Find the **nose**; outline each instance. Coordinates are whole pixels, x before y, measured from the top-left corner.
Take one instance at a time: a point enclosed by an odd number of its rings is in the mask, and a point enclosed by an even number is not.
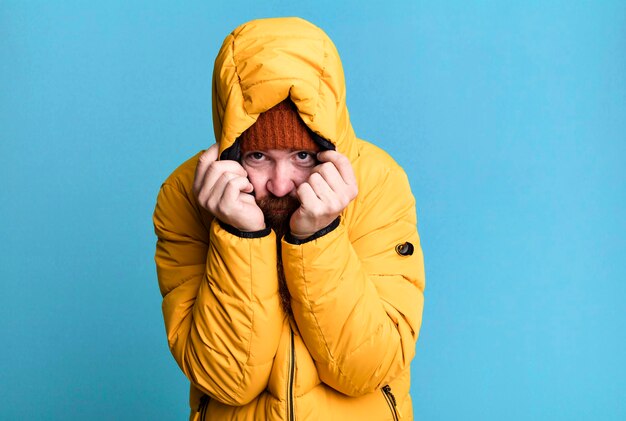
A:
[[[267,180],[267,190],[276,197],[281,197],[286,196],[294,190],[296,186],[293,175],[288,164],[279,162],[275,166],[270,178]]]

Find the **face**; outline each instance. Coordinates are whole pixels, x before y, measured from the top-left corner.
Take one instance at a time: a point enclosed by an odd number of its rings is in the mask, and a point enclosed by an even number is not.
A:
[[[256,199],[267,218],[274,219],[278,222],[283,221],[300,206],[296,196],[296,188],[302,183],[307,180],[314,168],[318,164],[315,151],[299,150],[273,150],[254,151],[246,152],[242,158],[242,164],[254,189],[254,194]]]
[[[317,164],[316,151],[277,150],[273,149],[261,151],[252,151],[245,153],[242,159],[242,166],[248,172],[248,177],[254,188],[254,193],[257,200],[270,196],[278,198],[291,195],[295,197],[295,189],[308,178]]]

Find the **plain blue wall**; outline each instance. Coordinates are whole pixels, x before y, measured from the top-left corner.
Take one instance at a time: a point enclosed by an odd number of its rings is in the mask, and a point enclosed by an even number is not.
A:
[[[382,146],[407,169],[418,205],[419,224],[427,266],[426,310],[414,364],[412,392],[417,420],[626,419],[626,3],[617,1],[466,1],[344,2],[246,1],[200,2],[110,1],[4,1],[0,2],[0,337],[0,419],[184,419],[187,415],[187,383],[167,350],[153,260],[154,242],[151,215],[160,183],[181,161],[213,142],[210,108],[210,82],[213,59],[225,35],[242,22],[258,17],[299,15],[321,26],[334,40],[343,58],[348,87],[348,104],[357,134]]]

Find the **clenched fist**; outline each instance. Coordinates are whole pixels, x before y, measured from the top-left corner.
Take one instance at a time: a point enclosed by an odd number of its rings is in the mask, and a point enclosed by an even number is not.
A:
[[[316,156],[321,163],[314,168],[307,180],[297,187],[296,193],[301,205],[294,213],[290,220],[290,227],[291,233],[295,238],[302,239],[309,237],[332,223],[339,215],[358,194],[358,187],[352,166],[348,158],[336,151],[323,151]]]
[[[200,156],[197,166],[193,186],[193,191],[199,204],[222,222],[246,232],[258,231],[265,228],[264,214],[257,204],[253,195],[253,187],[247,177],[247,173],[238,162],[230,160],[218,161],[218,145],[214,144]]]

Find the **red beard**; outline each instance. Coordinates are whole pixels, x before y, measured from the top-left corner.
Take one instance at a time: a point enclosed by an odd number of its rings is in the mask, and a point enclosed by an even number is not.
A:
[[[263,212],[267,224],[281,237],[289,231],[289,223],[291,215],[300,207],[300,202],[294,197],[290,196],[276,197],[271,195],[256,201]]]

